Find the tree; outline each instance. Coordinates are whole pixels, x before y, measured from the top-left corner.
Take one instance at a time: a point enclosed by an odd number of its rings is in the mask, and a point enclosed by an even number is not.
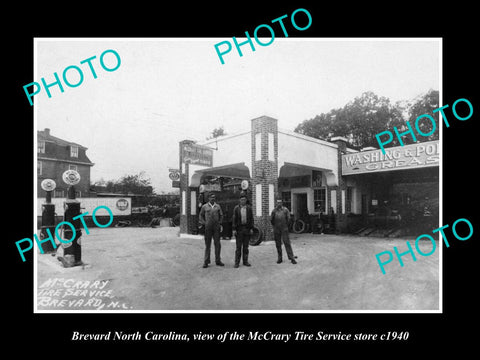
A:
[[[414,128],[416,116],[426,113],[431,114],[433,109],[438,107],[438,92],[431,91],[409,103],[400,103],[392,104],[388,98],[379,96],[369,90],[348,103],[343,108],[333,109],[326,114],[322,113],[309,120],[305,120],[296,127],[294,131],[309,136],[329,141],[333,136],[341,136],[348,139],[351,148],[359,149],[370,146],[379,148],[375,135],[386,130],[393,131],[393,127],[397,127],[400,132],[407,129],[406,121],[413,119],[410,123]],[[421,122],[421,130],[425,133],[429,132],[428,127],[433,125],[427,119]],[[438,133],[426,138],[417,139],[421,141],[433,140]],[[390,146],[400,145],[396,136],[390,144]],[[411,137],[402,137],[404,143],[411,143]],[[436,117],[438,123],[438,113]]]
[[[153,194],[153,187],[151,186],[151,182],[150,178],[146,177],[145,172],[142,171],[138,174],[134,175],[126,175],[121,178],[116,184],[120,189],[121,187],[123,193],[131,193],[143,195],[149,195]]]
[[[425,94],[418,97],[406,105],[407,119],[415,133],[418,141],[431,141],[439,139],[439,128],[441,125],[439,122],[439,112],[433,113],[433,111],[439,107],[439,92],[431,89]],[[423,114],[427,114],[433,117],[435,121],[435,130],[432,132],[434,125],[432,123],[427,117],[418,121],[417,125],[421,132],[421,133],[426,134],[433,132],[427,137],[425,137],[418,133],[415,127],[416,119]],[[402,138],[405,143],[413,143],[412,136]],[[405,130],[409,129],[405,124]]]
[[[146,176],[145,172],[141,171],[139,174],[133,175],[125,175],[117,180],[110,180],[106,181],[102,179],[96,182],[94,185],[98,192],[102,190],[112,193],[122,193],[126,194],[131,193],[138,195],[154,195],[153,188],[151,185],[151,179]]]
[[[217,128],[212,129],[211,136],[207,137],[207,140],[213,139],[222,136],[227,135],[227,133],[225,131],[223,126],[221,126]]]

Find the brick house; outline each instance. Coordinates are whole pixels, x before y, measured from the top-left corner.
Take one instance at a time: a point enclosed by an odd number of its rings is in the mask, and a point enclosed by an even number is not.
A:
[[[67,170],[75,170],[80,174],[81,180],[75,187],[77,197],[90,197],[90,175],[91,167],[94,165],[86,155],[87,148],[81,145],[55,137],[50,134],[50,129],[46,128],[42,131],[37,131],[37,197],[41,198],[47,195],[40,185],[43,179],[49,178],[54,180],[56,184],[56,188],[52,194],[52,198],[62,198],[66,197],[68,185],[62,180],[62,174]]]

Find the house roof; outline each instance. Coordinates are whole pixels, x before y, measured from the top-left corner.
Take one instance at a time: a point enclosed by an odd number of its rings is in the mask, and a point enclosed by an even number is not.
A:
[[[38,141],[42,141],[54,143],[57,147],[52,152],[50,151],[44,154],[38,154],[38,159],[51,160],[57,160],[66,161],[70,162],[75,163],[93,164],[87,156],[86,153],[87,148],[79,144],[55,137],[50,134],[50,129],[46,128],[45,130],[37,131],[37,137]],[[78,158],[74,158],[70,157],[68,147],[75,146],[84,151],[78,151]],[[66,150],[61,150],[62,147]]]
[[[50,129],[47,129],[43,130],[37,131],[37,139],[40,141],[48,141],[53,142],[58,145],[65,146],[76,146],[83,149],[87,150],[88,148],[79,144],[65,140],[59,138],[51,135],[50,133]]]

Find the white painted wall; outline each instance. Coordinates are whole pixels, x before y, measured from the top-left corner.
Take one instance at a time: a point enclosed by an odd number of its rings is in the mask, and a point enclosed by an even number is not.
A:
[[[182,191],[182,195],[181,196],[182,200],[181,213],[182,215],[186,215],[186,191]]]
[[[255,210],[256,210],[254,215],[257,216],[261,216],[262,212],[262,184],[256,184],[255,187]]]
[[[213,150],[213,167],[215,167],[237,163],[244,163],[250,170],[252,162],[252,155],[251,132],[247,132],[234,135],[228,135],[217,138],[217,141],[211,140],[201,143],[201,145],[205,145],[214,148],[218,147],[218,150]]]
[[[191,215],[196,215],[196,207],[197,209],[196,200],[196,193],[197,192],[193,191],[191,193]]]
[[[336,190],[332,190],[331,193],[331,200],[330,205],[333,209],[335,214],[337,214],[337,203],[336,194]]]
[[[273,211],[275,204],[274,206],[275,202],[274,186],[273,184],[269,184],[269,200],[268,198],[269,204],[268,212],[269,214]]]
[[[337,149],[337,145],[284,130],[279,129],[278,138],[278,160],[279,169],[286,162],[314,167],[314,168],[327,169],[333,171],[338,177]]]

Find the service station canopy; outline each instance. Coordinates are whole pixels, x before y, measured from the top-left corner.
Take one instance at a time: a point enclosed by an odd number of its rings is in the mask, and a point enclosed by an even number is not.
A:
[[[200,184],[202,176],[208,176],[227,177],[241,179],[250,179],[250,172],[248,167],[243,163],[235,163],[237,164],[223,165],[225,166],[214,167],[197,170],[195,172],[192,176],[191,183],[188,185],[191,187],[198,187]]]

